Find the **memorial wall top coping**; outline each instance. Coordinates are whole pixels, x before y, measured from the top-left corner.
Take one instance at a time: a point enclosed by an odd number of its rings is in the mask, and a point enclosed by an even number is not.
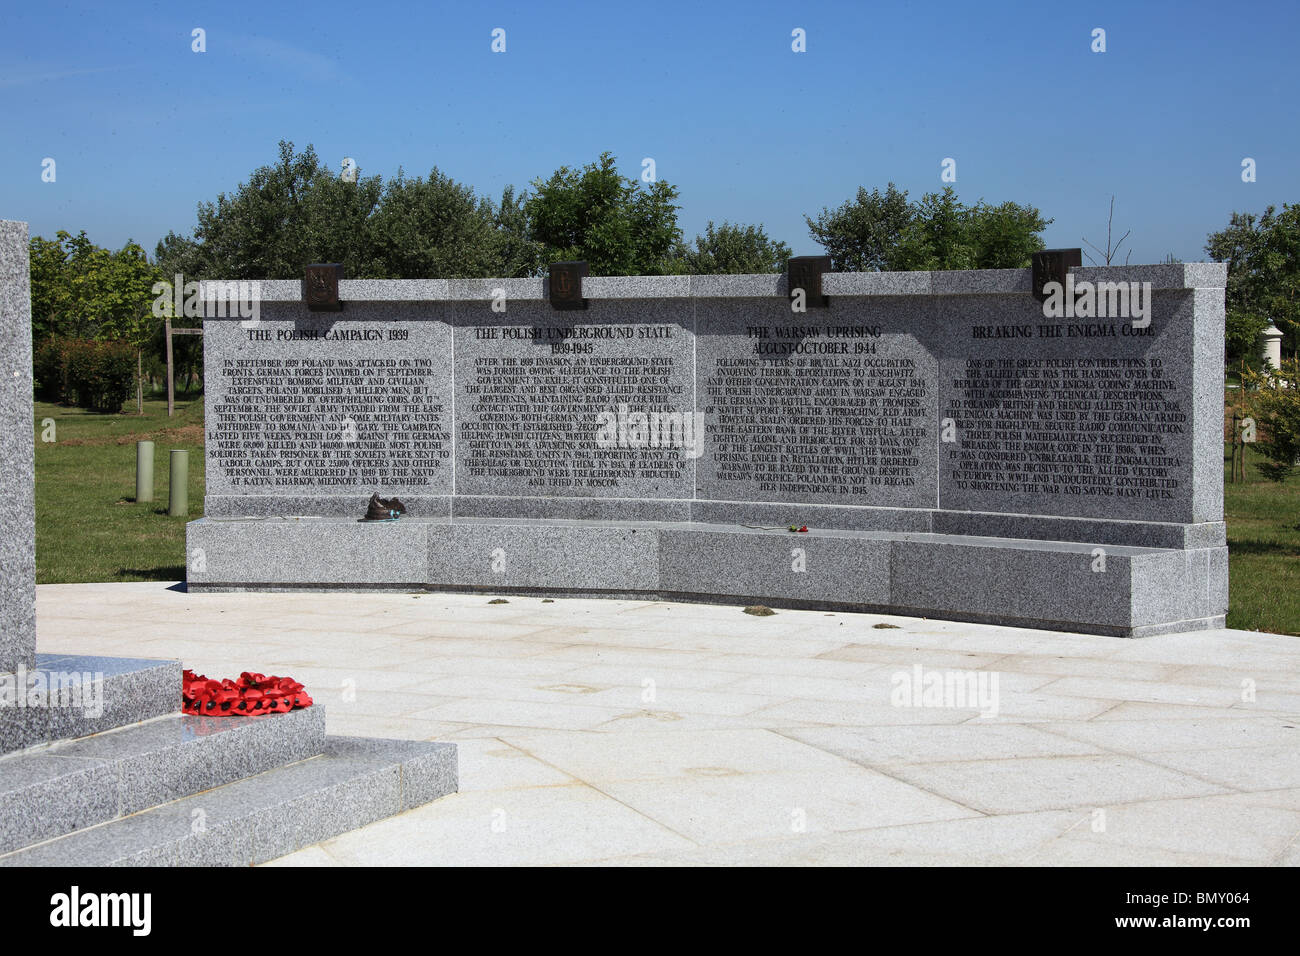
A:
[[[1030,269],[952,271],[827,273],[823,281],[826,296],[998,295],[1030,293]],[[589,277],[583,281],[583,295],[589,299],[696,298],[748,298],[786,295],[786,277],[782,274],[740,275]],[[487,279],[344,279],[339,282],[339,298],[344,302],[478,301],[491,299],[501,289],[508,299],[545,301],[548,297],[546,278]],[[1228,267],[1222,263],[1183,263],[1173,264],[1073,268],[1076,283],[1113,281],[1150,282],[1152,291],[1201,288],[1224,288]],[[302,300],[300,279],[259,280],[260,302],[293,302]],[[210,282],[203,282],[199,293],[206,298]],[[222,283],[241,280],[217,280]]]

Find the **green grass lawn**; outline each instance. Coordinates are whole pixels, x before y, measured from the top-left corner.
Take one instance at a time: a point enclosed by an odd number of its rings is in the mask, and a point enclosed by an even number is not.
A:
[[[35,402],[36,516],[37,582],[46,583],[184,580],[185,522],[202,515],[204,490],[203,421],[202,397],[176,402],[176,415],[168,420],[165,400],[145,401],[145,416],[136,415],[134,402],[120,415],[106,415],[39,402]],[[189,451],[189,517],[168,517],[170,449]],[[135,441],[146,438],[155,441],[155,490],[153,503],[135,502]],[[42,441],[42,433],[50,419],[54,420],[54,442]]]
[[[1246,460],[1246,483],[1228,483],[1229,472],[1225,463],[1225,516],[1229,549],[1230,596],[1227,623],[1229,627],[1300,635],[1300,477],[1293,477],[1280,484],[1262,478],[1254,465],[1264,457],[1248,449]]]
[[[184,580],[185,522],[202,515],[204,482],[202,398],[177,401],[177,415],[168,420],[165,401],[146,401],[144,417],[135,414],[133,404],[122,415],[108,416],[36,402],[36,522],[38,583],[162,580]],[[1261,477],[1254,466],[1260,457],[1251,450],[1247,458],[1247,483],[1236,484],[1225,482],[1225,507],[1230,555],[1230,603],[1228,626],[1300,636],[1300,476],[1278,485]],[[189,518],[168,517],[168,450],[175,448],[189,450]],[[135,503],[135,440],[146,437],[155,441],[155,502]],[[41,442],[42,420],[54,419],[57,441]]]

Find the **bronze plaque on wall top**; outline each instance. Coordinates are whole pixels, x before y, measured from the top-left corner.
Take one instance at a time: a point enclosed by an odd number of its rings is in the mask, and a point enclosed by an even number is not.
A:
[[[1031,286],[1033,296],[1042,303],[1048,296],[1044,289],[1045,285],[1050,282],[1057,282],[1064,288],[1067,274],[1070,267],[1082,267],[1082,251],[1078,248],[1071,249],[1054,249],[1042,250],[1033,254]]]
[[[831,270],[831,256],[801,256],[789,258],[787,266],[787,280],[788,293],[792,294],[797,289],[803,289],[805,306],[821,308],[828,306],[828,299],[823,292],[822,275]]]
[[[306,265],[303,283],[303,299],[310,311],[341,311],[343,306],[339,299],[339,281],[342,276],[342,265],[338,263],[318,264]]]
[[[587,308],[587,300],[583,298],[582,289],[583,278],[588,275],[588,265],[584,260],[552,263],[549,268],[549,288],[550,302],[554,308],[562,310],[579,310]]]

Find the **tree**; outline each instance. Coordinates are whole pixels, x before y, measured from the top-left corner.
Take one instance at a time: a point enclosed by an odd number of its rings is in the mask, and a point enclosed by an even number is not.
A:
[[[940,193],[927,193],[918,201],[911,201],[890,182],[885,193],[859,188],[855,202],[847,201],[832,211],[824,207],[816,220],[805,216],[811,235],[830,253],[835,271],[891,271],[1018,268],[1028,267],[1033,253],[1045,247],[1040,234],[1052,220],[1045,220],[1037,208],[1008,201],[994,207],[981,200],[973,207],[964,206],[950,185]]]
[[[1247,370],[1243,378],[1243,395],[1247,409],[1256,420],[1261,432],[1257,447],[1267,460],[1257,464],[1258,471],[1271,481],[1281,482],[1295,473],[1300,462],[1300,363],[1292,359],[1282,361],[1282,369]]]
[[[129,240],[124,247],[113,255],[108,267],[101,275],[99,289],[101,322],[99,338],[125,343],[134,347],[136,355],[136,392],[138,413],[143,415],[143,354],[158,323],[152,315],[153,287],[161,278],[161,271],[150,262],[143,248]]]
[[[812,236],[832,258],[832,266],[835,271],[882,271],[889,268],[889,257],[899,242],[904,230],[911,222],[915,214],[905,191],[899,191],[891,181],[883,195],[876,188],[870,193],[859,186],[855,202],[846,201],[833,211],[824,207],[815,222],[809,216],[804,217]]]
[[[292,142],[280,141],[278,163],[259,168],[231,194],[220,193],[215,203],[200,203],[193,240],[170,232],[157,246],[156,257],[167,274],[181,273],[188,279],[268,279],[301,278],[304,265],[315,262],[341,262],[347,276],[363,275],[362,266],[372,260],[370,220],[383,191],[382,177],[359,178],[356,183],[346,182],[322,165],[311,146],[296,154]]]
[[[742,225],[723,222],[718,228],[710,221],[703,236],[696,236],[694,247],[681,243],[675,256],[683,272],[696,275],[715,274],[751,274],[784,272],[792,251],[786,243],[770,240],[762,225]]]
[[[976,251],[977,268],[990,269],[1024,268],[1030,266],[1033,254],[1043,249],[1045,244],[1040,234],[1053,220],[1044,219],[1037,208],[1009,201],[993,206],[981,201],[971,212],[969,226]]]
[[[33,341],[38,342],[60,333],[70,309],[71,293],[70,284],[65,281],[68,253],[63,238],[68,233],[60,233],[60,239],[48,240],[34,235],[29,242],[31,310]]]
[[[1107,241],[1105,251],[1099,248],[1085,237],[1081,240],[1101,256],[1103,261],[1099,263],[1089,253],[1083,252],[1091,261],[1094,266],[1099,265],[1111,266],[1124,242],[1130,234],[1131,230],[1126,231],[1112,246],[1113,215],[1115,198],[1112,194],[1109,209],[1107,235]],[[1125,265],[1127,265],[1131,252],[1126,256]]]
[[[613,155],[605,151],[596,162],[576,171],[563,166],[548,179],[534,181],[535,193],[524,202],[524,210],[530,222],[530,238],[540,244],[545,261],[586,260],[592,275],[658,275],[673,271],[672,253],[682,237],[676,219],[677,189],[661,179],[642,189],[640,181],[623,177],[617,172]]]
[[[455,278],[538,275],[542,258],[538,243],[531,240],[523,195],[516,198],[513,188],[505,189],[500,207],[434,168],[427,177],[408,178],[402,170],[385,183],[379,175],[349,182],[322,165],[311,146],[297,154],[291,142],[280,142],[278,163],[258,168],[230,195],[220,194],[215,203],[200,203],[193,239],[170,232],[158,245],[155,254],[166,275],[182,274],[188,279],[234,279],[299,278],[310,262],[340,262],[347,278]]]
[[[152,287],[162,276],[139,245],[129,241],[116,253],[93,244],[82,230],[76,237],[61,229],[53,241],[34,236],[30,242],[32,269],[33,338],[39,342],[54,337],[127,343],[136,350],[137,373],[143,363],[143,351],[153,334],[156,323],[151,314],[153,298]],[[137,398],[142,410],[142,376],[137,374]]]
[[[365,272],[376,277],[401,278],[431,277],[448,278],[486,277],[494,274],[499,249],[496,239],[496,214],[490,201],[476,198],[472,187],[458,184],[434,167],[427,178],[407,179],[401,169],[384,189],[382,200],[370,223],[372,234],[372,257]]]
[[[887,259],[890,271],[972,269],[985,267],[979,264],[974,232],[968,225],[969,212],[957,198],[954,190],[949,186],[941,193],[927,193],[913,207],[913,215]]]
[[[1283,351],[1295,355],[1300,327],[1300,205],[1284,205],[1280,214],[1271,205],[1260,215],[1233,212],[1228,227],[1208,236],[1205,251],[1215,261],[1228,263],[1228,273],[1225,292],[1226,322],[1226,351],[1229,362],[1242,362],[1249,367],[1260,366],[1258,336],[1272,321],[1283,334]]]
[[[499,267],[489,275],[505,277],[524,277],[541,275],[545,265],[545,250],[542,244],[531,237],[531,229],[527,209],[527,193],[521,193],[516,197],[513,186],[507,186],[503,191],[502,199],[494,214],[495,237],[495,260]]]
[[[76,237],[60,229],[52,241],[35,235],[30,241],[33,323],[33,337],[38,340],[47,336],[89,339],[98,337],[99,317],[101,309],[97,287],[98,279],[107,270],[112,254],[91,242],[83,230]]]
[[[38,340],[55,335],[73,338],[140,342],[151,329],[152,286],[161,277],[158,268],[150,263],[142,247],[130,240],[117,252],[95,245],[82,230],[76,237],[61,229],[52,241],[36,236],[31,238],[33,337]]]

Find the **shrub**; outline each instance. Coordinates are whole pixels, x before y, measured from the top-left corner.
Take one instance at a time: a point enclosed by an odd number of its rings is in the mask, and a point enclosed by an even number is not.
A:
[[[45,400],[78,405],[97,412],[117,413],[134,389],[137,363],[135,347],[121,342],[49,338],[37,347],[34,359],[34,371],[38,395]]]
[[[1259,426],[1258,449],[1270,460],[1257,466],[1262,475],[1274,481],[1281,481],[1293,474],[1300,459],[1300,367],[1295,360],[1283,360],[1282,370],[1268,370],[1259,374],[1248,370],[1242,382],[1248,390],[1245,394],[1246,404]]]
[[[38,343],[34,351],[34,383],[37,396],[44,401],[64,403],[67,395],[67,368],[70,340],[54,335]]]

